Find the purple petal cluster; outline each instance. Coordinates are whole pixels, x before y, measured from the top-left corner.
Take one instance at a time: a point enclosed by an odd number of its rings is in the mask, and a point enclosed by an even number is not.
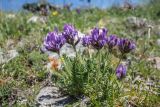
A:
[[[95,48],[99,50],[100,49],[107,43],[107,39],[106,36],[108,31],[107,30],[103,28],[104,29],[94,28],[91,32],[91,45]]]
[[[128,53],[134,49],[136,48],[136,46],[134,42],[130,40],[125,38],[121,38],[121,39],[114,35],[111,35],[107,37],[107,34],[108,30],[104,28],[100,29],[101,28],[94,28],[91,32],[90,36],[86,36],[82,38],[81,38],[78,36],[78,32],[73,25],[67,24],[65,24],[63,30],[63,32],[59,34],[58,31],[58,29],[52,32],[48,33],[44,41],[44,47],[48,50],[56,52],[59,52],[60,49],[64,44],[66,42],[70,44],[74,47],[75,47],[80,40],[82,40],[82,45],[85,46],[90,46],[90,45],[95,48],[99,50],[100,49],[105,45],[107,44],[109,49],[111,49],[116,46],[118,46],[119,49],[122,54]]]
[[[136,46],[134,42],[130,40],[125,38],[121,38],[118,45],[119,49],[120,50],[122,54],[128,53],[136,48]]]
[[[82,45],[88,47],[90,44],[91,46],[91,40],[92,40],[90,36],[86,36],[82,38]]]
[[[126,76],[127,68],[127,67],[121,64],[117,67],[116,71],[116,75],[118,79],[121,79]]]
[[[119,39],[118,37],[114,35],[109,35],[111,36],[107,37],[107,40],[108,48],[111,49],[116,46],[118,45]]]
[[[64,45],[66,41],[63,35],[59,34],[57,33],[59,32],[54,31],[49,33],[48,33],[45,39],[44,40],[44,46],[47,50],[55,52],[58,52],[59,53],[60,48]]]
[[[66,40],[66,42],[74,46],[80,41],[80,38],[78,36],[78,32],[73,25],[67,24],[65,24],[63,30],[62,34],[63,34]]]

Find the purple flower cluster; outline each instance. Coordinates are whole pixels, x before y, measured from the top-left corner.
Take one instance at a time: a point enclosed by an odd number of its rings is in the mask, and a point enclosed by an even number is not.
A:
[[[106,38],[108,30],[107,32],[107,30],[103,28],[103,29],[94,28],[91,33],[91,44],[94,48],[99,49],[101,49],[107,42],[107,38]]]
[[[136,46],[134,42],[128,39],[124,38],[119,39],[117,36],[113,35],[111,35],[107,37],[107,34],[108,30],[104,28],[100,29],[98,28],[94,28],[91,32],[90,36],[86,36],[82,38],[82,43],[84,46],[88,46],[90,45],[96,49],[100,49],[107,44],[109,49],[111,49],[116,46],[118,46],[119,49],[122,54],[128,53],[134,49],[135,49]],[[62,33],[58,33],[58,30],[48,33],[44,41],[44,45],[46,49],[51,51],[58,52],[65,42],[66,42],[72,45],[72,46],[76,46],[78,42],[79,42],[81,38],[78,36],[78,32],[73,25],[67,24],[65,25],[64,26],[63,31]]]
[[[120,50],[122,54],[128,53],[136,48],[136,46],[134,42],[130,40],[125,38],[121,38],[118,45],[119,49]]]
[[[80,41],[80,38],[78,36],[78,32],[73,25],[67,24],[65,24],[63,30],[62,34],[63,34],[66,40],[66,42],[74,46]]]
[[[49,33],[48,33],[44,40],[44,46],[47,50],[55,52],[58,52],[59,53],[60,48],[64,45],[66,41],[63,35],[59,34],[57,33],[59,32],[54,31]]]
[[[108,31],[107,30],[103,28],[103,29],[94,28],[91,32],[91,35],[89,36],[87,36],[82,39],[82,43],[84,46],[88,46],[91,45],[95,48],[99,50],[100,49],[107,43],[107,36],[106,38],[107,34]]]
[[[121,64],[117,67],[116,71],[116,75],[118,79],[120,79],[124,77],[125,76],[126,76],[127,69],[126,66],[125,66]]]
[[[82,42],[83,46],[87,46],[91,45],[93,47],[97,49],[101,49],[103,46],[107,44],[108,45],[108,49],[111,50],[112,48],[117,46],[122,54],[128,53],[136,48],[136,46],[134,42],[128,39],[124,38],[119,38],[115,35],[111,35],[107,37],[107,32],[109,32],[105,29],[103,28],[101,29],[95,28],[91,31],[91,35],[89,36],[85,36],[87,37],[82,38]]]
[[[110,35],[107,39],[108,48],[111,49],[116,46],[117,46],[119,42],[119,38],[118,37],[114,35]]]
[[[90,36],[86,36],[82,38],[82,44],[83,46],[87,46],[91,45],[91,40],[92,40]]]
[[[58,32],[58,29],[55,29],[55,31],[48,33],[44,40],[44,44],[43,42],[45,48],[50,51],[57,52],[59,53],[60,48],[67,42],[68,43],[74,46],[80,41],[80,38],[78,36],[78,32],[74,27],[73,25],[66,24],[65,26],[64,24],[63,32],[61,33]]]

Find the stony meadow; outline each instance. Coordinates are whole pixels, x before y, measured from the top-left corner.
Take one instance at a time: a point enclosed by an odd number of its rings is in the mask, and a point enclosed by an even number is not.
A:
[[[155,0],[155,2],[148,4],[131,8],[122,8],[114,7],[102,10],[97,8],[85,9],[69,10],[66,8],[60,10],[50,11],[46,16],[41,13],[33,13],[26,11],[21,11],[17,13],[8,12],[8,13],[0,11],[0,107],[55,107],[64,107],[62,106],[71,107],[160,107],[160,26],[160,5],[158,0]]]

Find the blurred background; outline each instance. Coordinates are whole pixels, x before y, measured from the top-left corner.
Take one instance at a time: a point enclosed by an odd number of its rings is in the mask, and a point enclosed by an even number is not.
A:
[[[71,9],[80,8],[87,8],[96,7],[102,9],[109,8],[115,6],[123,6],[127,4],[129,5],[130,3],[132,6],[141,5],[146,3],[150,0],[0,0],[0,10],[5,11],[18,11],[22,9],[23,9],[24,5],[27,4],[34,5],[32,4],[36,5],[38,2],[39,4],[50,3],[52,5],[60,7],[62,7],[66,5],[68,5]]]

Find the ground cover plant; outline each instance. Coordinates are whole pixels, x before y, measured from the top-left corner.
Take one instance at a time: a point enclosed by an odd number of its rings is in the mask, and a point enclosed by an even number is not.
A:
[[[159,94],[160,92],[160,77],[158,61],[160,54],[160,47],[157,42],[159,38],[158,34],[159,31],[158,26],[160,25],[158,11],[159,13],[159,3],[152,2],[154,3],[137,7],[133,9],[124,10],[119,8],[114,7],[110,9],[102,10],[96,8],[85,10],[82,9],[69,11],[65,9],[58,11],[51,11],[49,15],[45,17],[39,14],[34,14],[29,12],[7,13],[1,11],[0,14],[0,79],[0,106],[5,107],[11,106],[16,107],[36,107],[36,97],[42,88],[48,86],[54,86],[59,87],[62,93],[70,96],[75,100],[64,106],[81,106],[81,101],[88,98],[86,105],[96,107],[106,106],[119,107],[131,106],[134,107],[156,107],[160,106],[159,102],[160,98]],[[77,57],[71,58],[66,55],[61,55],[58,59],[61,65],[59,70],[56,68],[59,63],[55,63],[54,67],[48,69],[46,65],[51,62],[48,59],[48,55],[41,52],[41,46],[44,45],[51,52],[60,54],[59,50],[65,45],[65,43],[71,44],[71,45]],[[147,26],[143,25],[136,25],[132,26],[133,23],[128,25],[129,21],[125,19],[129,17],[136,17],[137,20],[146,18],[147,22]],[[20,54],[16,57],[4,63],[1,63],[2,59],[9,56],[9,50],[16,50]],[[43,17],[47,22],[36,21],[38,22],[29,22],[28,19],[35,15],[39,17]],[[76,49],[76,45],[81,42],[85,49],[82,53]],[[86,35],[81,38],[78,37],[79,32],[80,32]],[[14,17],[8,17],[14,14]]]

